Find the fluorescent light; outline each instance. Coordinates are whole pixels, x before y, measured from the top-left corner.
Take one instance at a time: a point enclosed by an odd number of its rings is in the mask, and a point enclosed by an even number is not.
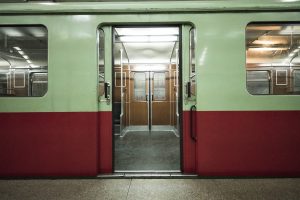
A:
[[[116,28],[116,32],[117,31],[119,35],[133,36],[137,36],[154,35],[159,35],[157,36],[164,35],[178,35],[179,33],[179,29],[176,27],[164,27],[166,28],[158,27],[155,27],[151,28]]]
[[[150,42],[173,42],[177,41],[177,36],[150,36]]]
[[[27,63],[32,64],[32,61],[31,60],[27,60],[26,59]]]
[[[122,42],[174,42],[178,40],[177,36],[169,36],[165,35],[161,36],[147,35],[143,36],[121,36],[119,37]]]
[[[282,50],[286,50],[289,48],[285,47],[263,47],[261,48],[250,48],[247,50],[256,51],[271,51]]]
[[[40,66],[35,65],[31,64],[30,67],[35,68],[39,68]]]
[[[280,0],[283,2],[299,2],[299,0]]]
[[[19,54],[24,55],[24,52],[22,51],[18,51]]]
[[[22,50],[18,47],[13,47],[14,49],[19,51]]]
[[[23,55],[23,58],[27,60],[28,59],[30,58],[26,55]]]
[[[273,44],[277,44],[276,41],[264,40],[256,40],[252,43],[255,44],[259,44],[268,45]]]
[[[122,36],[120,37],[119,37],[122,42],[146,42],[148,41],[148,37],[146,36]]]

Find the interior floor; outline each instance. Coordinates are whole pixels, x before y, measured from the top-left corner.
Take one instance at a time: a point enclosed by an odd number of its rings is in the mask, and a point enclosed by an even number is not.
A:
[[[124,137],[127,133],[137,131],[147,131],[149,130],[149,126],[128,126],[122,130],[121,134],[120,132],[120,129],[118,124],[114,126],[115,131],[115,135],[121,135],[119,136]],[[177,130],[174,126],[168,125],[152,125],[151,127],[151,131],[165,131],[172,132],[178,137],[180,137],[179,134]]]
[[[131,131],[127,133],[125,137],[115,136],[115,171],[153,171],[158,170],[160,171],[164,170],[169,171],[176,170],[180,171],[180,138],[175,135],[173,131]]]

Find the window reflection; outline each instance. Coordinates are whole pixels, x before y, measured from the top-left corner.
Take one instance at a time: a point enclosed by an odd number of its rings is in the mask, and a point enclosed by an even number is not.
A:
[[[43,26],[0,26],[0,96],[13,96],[17,97],[36,96],[44,96],[47,91],[48,85],[48,42],[47,29]],[[43,74],[43,80],[38,82],[35,78],[37,73]]]
[[[134,74],[134,99],[140,101],[145,101],[146,99],[146,77],[145,73],[141,72],[137,72],[135,73]]]
[[[165,100],[166,98],[166,88],[165,84],[166,74],[164,72],[160,73],[155,72],[153,76],[153,90],[154,100]]]
[[[99,96],[103,96],[104,94],[104,84],[105,80],[104,73],[104,42],[105,40],[104,35],[104,31],[101,29],[99,29],[98,32],[98,63],[99,67],[98,82],[99,80],[98,90]]]
[[[273,94],[277,95],[284,94],[300,94],[297,80],[299,80],[297,71],[300,71],[300,59],[299,55],[300,47],[300,25],[296,24],[280,23],[282,24],[270,24],[252,23],[247,26],[246,31],[246,59],[247,81],[247,88],[250,94]]]

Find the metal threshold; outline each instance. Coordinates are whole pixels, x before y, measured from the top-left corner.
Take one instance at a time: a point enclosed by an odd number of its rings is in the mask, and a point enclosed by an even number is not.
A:
[[[177,178],[198,178],[198,175],[194,174],[184,174],[179,171],[176,170],[172,171],[156,170],[154,171],[115,171],[115,173],[111,174],[102,174],[97,176],[97,178],[164,178],[168,179]]]

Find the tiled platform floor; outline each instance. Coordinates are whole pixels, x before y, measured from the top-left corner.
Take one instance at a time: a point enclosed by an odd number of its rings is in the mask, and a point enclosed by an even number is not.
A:
[[[80,179],[46,180],[0,180],[0,200],[13,200],[17,199],[24,200],[57,200],[61,199],[66,200],[89,200],[120,199],[141,200],[146,199],[157,200],[161,199],[166,200],[173,200],[177,199],[184,200],[194,199],[213,200],[232,200],[236,199],[263,200],[300,200],[300,178],[296,179],[285,178],[283,179]]]

